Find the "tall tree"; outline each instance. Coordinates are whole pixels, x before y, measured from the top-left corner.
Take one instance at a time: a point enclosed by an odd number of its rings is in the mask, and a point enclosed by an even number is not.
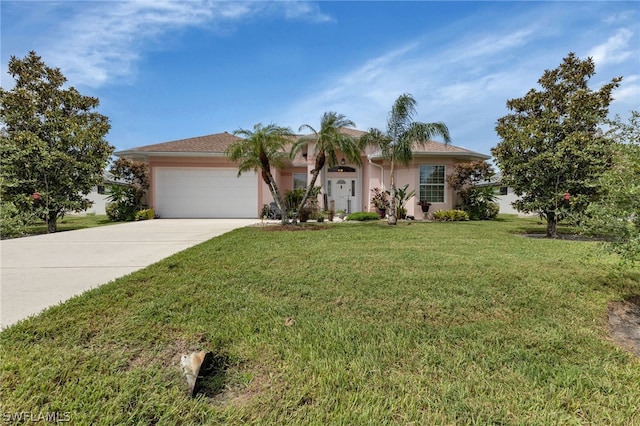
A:
[[[413,121],[416,111],[416,102],[411,94],[402,94],[395,101],[389,114],[386,133],[374,127],[361,137],[361,144],[379,147],[384,159],[390,161],[390,186],[391,198],[388,220],[388,225],[397,225],[395,170],[396,162],[407,165],[413,160],[413,151],[415,147],[422,147],[436,136],[443,137],[445,144],[450,144],[450,136],[447,126],[441,122],[426,123]]]
[[[502,140],[491,151],[502,173],[503,183],[514,188],[515,193],[521,197],[514,207],[523,212],[538,212],[547,222],[547,237],[557,237],[557,223],[569,215],[582,213],[598,192],[597,178],[611,165],[611,141],[598,131],[598,126],[606,119],[613,89],[619,86],[622,77],[615,78],[595,92],[588,87],[589,80],[595,73],[595,65],[591,58],[582,61],[571,52],[556,69],[546,70],[538,81],[543,90],[532,89],[523,97],[507,101],[507,108],[513,112],[497,120],[496,132]]]
[[[48,232],[55,232],[57,219],[68,211],[80,211],[90,207],[91,201],[85,197],[95,185],[101,183],[104,169],[114,148],[104,139],[110,128],[107,117],[96,112],[100,100],[82,95],[74,88],[63,89],[67,80],[58,68],[49,68],[33,50],[23,60],[12,56],[9,62],[8,73],[15,79],[15,86],[10,90],[0,89],[0,119],[6,131],[0,134],[1,149],[0,154],[2,180],[1,197],[12,202],[25,214],[35,211],[40,218],[46,222]]]
[[[600,235],[605,235],[610,239],[606,245],[610,251],[620,254],[624,259],[632,261],[640,261],[640,112],[634,110],[628,124],[622,122],[619,116],[609,122],[610,127],[606,134],[607,137],[612,138],[615,144],[613,166],[599,178],[600,194],[598,201],[589,205],[584,226],[587,232]]]
[[[291,158],[304,149],[310,144],[314,145],[315,166],[311,173],[312,177],[310,182],[307,186],[305,193],[298,207],[298,212],[300,212],[309,198],[319,174],[323,169],[326,163],[330,168],[339,164],[338,153],[340,152],[351,162],[361,166],[361,150],[357,141],[350,135],[341,130],[348,127],[355,127],[354,122],[346,118],[343,114],[339,114],[335,112],[325,112],[322,117],[319,130],[314,129],[311,125],[305,124],[300,127],[299,131],[306,130],[312,132],[312,135],[298,139],[291,149]]]
[[[276,181],[271,171],[271,166],[282,167],[288,157],[285,151],[286,145],[291,142],[294,135],[289,128],[270,124],[266,127],[259,123],[254,126],[253,131],[245,129],[239,129],[233,132],[242,139],[229,145],[225,153],[231,161],[239,161],[238,168],[238,176],[247,171],[260,171],[263,180],[267,185],[282,214],[282,224],[286,224],[288,220],[286,206],[280,192]]]

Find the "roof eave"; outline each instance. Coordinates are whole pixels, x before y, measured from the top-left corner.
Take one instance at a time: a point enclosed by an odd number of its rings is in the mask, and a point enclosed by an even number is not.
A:
[[[489,160],[491,156],[479,153],[471,152],[414,152],[413,157],[449,157],[462,158]],[[368,158],[372,160],[379,160],[384,159],[383,155],[378,152],[378,153],[369,154]]]
[[[151,156],[158,157],[226,157],[225,153],[219,152],[177,152],[155,151],[145,151],[129,150],[120,151],[114,152],[114,155],[121,157],[143,157],[147,158]]]

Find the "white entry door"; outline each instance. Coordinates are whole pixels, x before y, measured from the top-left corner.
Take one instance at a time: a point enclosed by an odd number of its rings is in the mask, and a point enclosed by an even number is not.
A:
[[[335,211],[343,210],[348,213],[353,212],[355,198],[353,193],[355,188],[355,180],[351,179],[329,179],[329,184],[331,188],[331,195],[329,198],[335,202]]]

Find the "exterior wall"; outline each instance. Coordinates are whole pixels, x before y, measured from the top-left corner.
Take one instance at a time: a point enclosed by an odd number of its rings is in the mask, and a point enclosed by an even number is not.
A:
[[[406,204],[407,214],[418,218],[422,218],[422,208],[417,204],[419,197],[419,178],[421,165],[445,165],[445,176],[452,174],[455,163],[469,161],[467,160],[459,160],[449,157],[428,157],[414,157],[414,159],[408,166],[395,164],[395,180],[396,188],[400,188],[407,184],[409,185],[408,190],[415,190],[415,195]],[[459,201],[456,192],[445,183],[445,197],[443,203],[433,203],[428,211],[445,210],[452,209],[459,205]],[[365,167],[367,170],[363,174],[367,179],[366,185],[368,185],[369,200],[370,202],[370,189],[381,187],[381,172],[379,168],[373,165],[367,163]],[[384,166],[384,187],[386,191],[391,187],[390,178],[390,167],[389,163],[385,161]],[[375,208],[369,204],[365,210],[368,211],[375,211]],[[381,166],[382,163],[378,160],[373,163]]]
[[[499,213],[506,214],[516,214],[520,216],[537,216],[537,213],[530,213],[528,214],[520,212],[513,207],[511,204],[520,198],[514,193],[512,188],[508,186],[506,195],[498,195],[496,201],[499,205],[500,208]],[[499,186],[495,189],[498,190]]]
[[[68,211],[70,212],[65,212],[65,215],[74,216],[84,216],[88,214],[106,215],[106,204],[108,204],[108,200],[109,194],[105,193],[101,194],[98,191],[98,187],[94,186],[91,191],[91,192],[86,195],[86,198],[93,202],[92,206],[85,210],[80,212]]]
[[[106,205],[108,201],[109,194],[102,194],[98,193],[98,188],[94,187],[90,193],[86,196],[89,200],[93,201],[93,205],[86,210],[85,213],[88,213],[100,215],[106,215]]]
[[[351,204],[352,211],[376,211],[370,202],[372,189],[378,187],[390,188],[390,168],[388,162],[384,162],[384,169],[380,169],[383,164],[381,160],[370,161],[364,154],[361,158],[362,165],[348,164],[344,165],[356,168],[356,173],[343,173],[339,175],[349,179],[356,179],[357,184],[356,191],[358,197],[357,204]],[[396,163],[395,176],[397,189],[409,184],[409,190],[415,190],[416,194],[406,203],[407,214],[422,219],[422,211],[417,202],[419,198],[419,171],[421,165],[445,165],[445,175],[452,174],[454,164],[470,160],[436,155],[437,156],[416,156],[408,166]],[[230,161],[224,156],[191,157],[150,156],[148,160],[150,173],[152,177],[148,203],[151,208],[154,204],[153,195],[155,191],[154,184],[154,169],[158,167],[217,167],[234,168],[238,165]],[[306,173],[309,184],[311,177],[311,171],[315,165],[315,160],[312,155],[312,146],[309,146],[308,155],[304,160],[298,159],[293,166],[282,169],[271,169],[283,197],[287,190],[293,189],[293,173]],[[255,211],[260,211],[263,205],[271,203],[273,198],[269,189],[258,171],[256,184],[258,185],[258,204]],[[460,204],[455,192],[445,184],[445,199],[443,203],[433,203],[429,212],[441,209],[445,210],[453,208]],[[315,185],[324,187],[318,199],[319,206],[323,206],[323,195],[326,191],[325,184],[328,178],[337,177],[340,172],[328,173],[321,172]],[[508,200],[501,204],[501,213],[507,213],[513,210]],[[338,159],[343,157],[338,153]]]

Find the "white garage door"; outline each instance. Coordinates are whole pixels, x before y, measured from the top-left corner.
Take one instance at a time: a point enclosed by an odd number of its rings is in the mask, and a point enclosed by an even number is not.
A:
[[[258,216],[258,180],[256,174],[252,172],[244,173],[237,178],[237,169],[162,167],[156,167],[154,171],[154,207],[157,214],[162,218],[254,218]]]

